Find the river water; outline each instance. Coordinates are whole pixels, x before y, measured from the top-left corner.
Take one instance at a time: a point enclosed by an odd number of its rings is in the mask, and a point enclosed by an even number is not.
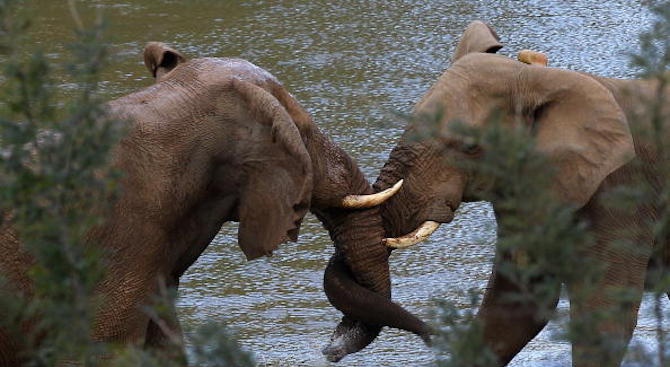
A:
[[[104,75],[103,90],[111,99],[152,84],[139,55],[146,41],[163,41],[192,57],[209,56],[244,57],[276,75],[313,115],[318,125],[357,160],[369,179],[374,180],[405,125],[399,114],[405,114],[447,66],[459,34],[471,20],[480,19],[493,25],[506,47],[500,53],[513,56],[524,47],[548,53],[551,65],[617,77],[633,77],[637,71],[629,65],[629,54],[637,51],[638,34],[649,26],[651,18],[644,1],[622,0],[557,1],[522,0],[436,1],[427,0],[361,1],[244,1],[210,0],[117,1],[93,0],[78,5],[85,23],[90,23],[97,9],[105,14],[115,55],[113,64]],[[282,245],[273,257],[247,263],[236,245],[236,224],[225,224],[217,238],[183,278],[178,301],[179,315],[187,329],[210,321],[225,322],[262,366],[329,366],[320,352],[341,315],[328,304],[321,286],[324,267],[333,250],[327,234],[311,214],[305,220],[299,242]],[[465,309],[469,306],[466,291],[485,287],[495,242],[495,221],[488,203],[465,204],[451,224],[443,227],[422,246],[392,253],[393,299],[426,319],[439,299],[450,301]],[[435,353],[421,343],[419,338],[408,333],[385,329],[375,343],[366,349],[341,361],[338,366],[427,366],[435,363]],[[62,60],[74,23],[63,1],[32,1],[34,19],[30,41],[46,49],[50,59]],[[516,357],[511,366],[570,366],[569,345],[554,336],[563,329],[556,323],[552,323]],[[633,342],[653,349],[655,329],[650,300],[646,298]],[[567,313],[567,302],[562,300],[558,312]]]

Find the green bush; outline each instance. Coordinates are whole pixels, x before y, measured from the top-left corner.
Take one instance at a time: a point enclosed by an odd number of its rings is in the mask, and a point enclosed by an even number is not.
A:
[[[100,365],[100,355],[106,355],[105,364],[116,366],[168,366],[176,364],[162,356],[138,349],[95,342],[89,337],[97,303],[105,301],[95,296],[94,289],[104,273],[100,250],[95,244],[87,241],[87,232],[104,218],[117,192],[117,182],[120,175],[109,164],[110,152],[122,136],[124,123],[110,118],[105,114],[103,101],[99,95],[99,76],[108,59],[108,46],[104,38],[104,23],[100,16],[92,27],[84,27],[72,1],[68,2],[77,28],[75,42],[69,46],[72,60],[64,65],[52,65],[39,50],[26,50],[24,35],[30,24],[30,16],[20,12],[20,1],[0,0],[0,56],[3,60],[0,113],[0,224],[10,221],[26,250],[34,259],[34,265],[29,272],[34,285],[34,296],[27,299],[17,298],[15,294],[0,294],[0,326],[30,346],[38,336],[41,341],[35,350],[28,350],[26,357],[30,366],[53,366],[64,360],[84,366]],[[242,351],[223,325],[210,324],[192,334],[196,345],[190,355],[200,366],[253,366],[251,355]],[[55,83],[51,76],[56,71],[69,77],[67,89]],[[21,326],[26,322],[37,322],[31,334],[25,335]],[[153,313],[161,312],[158,307],[147,311]],[[165,302],[174,302],[174,297],[166,297]]]

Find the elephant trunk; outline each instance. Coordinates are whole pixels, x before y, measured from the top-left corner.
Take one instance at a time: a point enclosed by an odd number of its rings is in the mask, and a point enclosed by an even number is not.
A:
[[[323,352],[330,361],[336,362],[348,354],[356,352],[366,347],[376,338],[383,325],[412,332],[420,336],[426,343],[430,343],[430,336],[433,332],[429,326],[397,304],[390,301],[388,297],[378,293],[373,293],[357,284],[344,260],[336,254],[330,260],[324,276],[324,288],[331,304],[345,314],[332,336],[330,345],[323,349]]]
[[[331,337],[331,343],[322,351],[330,361],[337,361],[348,354],[356,352],[364,348],[374,340],[384,325],[413,332],[428,342],[431,332],[430,328],[421,320],[391,300],[391,288],[388,262],[389,250],[381,242],[383,232],[378,208],[350,212],[345,215],[338,210],[331,211],[325,216],[318,215],[329,230],[337,249],[326,269],[324,277],[324,289],[331,304],[345,315]]]
[[[384,325],[413,332],[428,341],[431,331],[425,323],[391,300],[391,286],[388,259],[390,251],[382,242],[384,234],[379,207],[359,210],[350,210],[330,207],[322,210],[316,209],[312,210],[325,226],[336,246],[335,253],[328,264],[324,277],[324,289],[331,304],[345,315],[333,334],[330,345],[322,351],[330,361],[337,361],[349,354],[361,350],[374,340]],[[368,194],[374,192],[359,170],[356,168],[351,171],[351,191],[360,194]]]
[[[381,206],[381,214],[383,221],[383,226],[388,237],[395,237],[403,235],[414,229],[407,223],[409,219],[415,217],[417,213],[405,212],[411,208],[413,203],[409,198],[401,199],[406,196],[408,191],[404,186],[395,196],[391,198]],[[373,186],[374,191],[383,191],[395,181],[406,178],[405,174],[410,163],[417,153],[402,141],[391,151],[389,158],[381,170],[379,175]]]
[[[336,255],[341,256],[351,271],[352,276],[358,284],[374,292],[382,294],[387,298],[391,296],[388,260],[388,250],[382,243],[384,231],[379,207],[353,209],[341,207],[342,199],[350,194],[361,195],[374,193],[371,186],[352,158],[315,128],[305,138],[307,147],[312,159],[314,185],[311,209],[327,230],[336,248]]]
[[[346,315],[333,334],[333,343],[323,351],[330,360],[338,360],[348,354],[362,349],[374,340],[384,325],[400,327],[424,336],[429,334],[428,327],[420,320],[391,301],[391,289],[388,260],[389,251],[382,243],[384,232],[379,207],[363,209],[341,209],[342,200],[349,195],[370,194],[374,191],[352,158],[319,130],[310,117],[282,87],[274,86],[273,93],[287,110],[300,130],[304,142],[312,161],[313,187],[311,210],[327,229],[336,247],[334,255],[326,270],[324,278],[324,288],[330,303]],[[412,320],[411,326],[400,323],[400,319]]]
[[[373,191],[363,174],[350,156],[330,140],[313,122],[311,117],[281,85],[272,84],[272,93],[286,109],[300,131],[303,141],[311,159],[314,186],[310,210],[319,218],[329,233],[336,246],[336,250],[348,265],[352,275],[356,282],[371,291],[379,293],[390,299],[390,284],[388,264],[388,250],[380,243],[384,233],[378,208],[366,209],[340,209],[343,198],[353,194],[371,194]]]
[[[374,191],[381,191],[386,189],[399,180],[404,178],[407,168],[411,162],[411,160],[417,156],[418,152],[403,143],[406,135],[410,133],[405,133],[400,142],[394,147],[389,156],[389,158],[382,168],[378,177],[373,186]]]
[[[381,243],[384,235],[379,208],[375,208],[360,210],[350,210],[333,208],[316,214],[328,230],[336,248],[334,257],[340,258],[350,270],[350,274],[358,284],[389,299],[391,295],[390,273],[388,262],[389,250]]]

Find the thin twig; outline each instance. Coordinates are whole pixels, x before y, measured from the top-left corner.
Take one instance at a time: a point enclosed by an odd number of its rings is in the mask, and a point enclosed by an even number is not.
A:
[[[67,0],[69,10],[72,18],[78,31],[83,31],[84,29],[83,23],[79,15],[79,13],[76,7],[75,2],[74,0]]]

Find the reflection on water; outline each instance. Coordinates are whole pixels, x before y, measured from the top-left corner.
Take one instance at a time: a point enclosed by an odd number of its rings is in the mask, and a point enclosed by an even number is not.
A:
[[[105,77],[104,89],[111,99],[152,83],[138,54],[147,41],[163,41],[192,56],[228,56],[245,58],[274,73],[315,117],[315,121],[339,144],[355,158],[372,181],[404,128],[404,115],[447,66],[458,36],[472,19],[486,20],[497,30],[506,46],[500,53],[514,56],[519,49],[528,48],[548,53],[551,65],[628,78],[636,73],[628,64],[628,54],[636,51],[637,34],[651,21],[640,0],[596,1],[521,0],[443,1],[416,0],[332,2],[328,1],[225,1],[213,0],[175,1],[167,0],[123,1],[91,0],[82,12],[85,19],[91,19],[96,9],[102,9],[109,19],[109,31],[117,56]],[[329,366],[319,353],[341,315],[329,306],[321,287],[323,269],[333,249],[328,237],[314,217],[307,217],[298,243],[284,244],[274,257],[246,263],[236,244],[236,226],[228,223],[198,262],[185,274],[180,287],[179,311],[185,324],[194,325],[211,320],[223,320],[237,331],[243,345],[254,352],[259,363],[274,366]],[[434,299],[445,299],[467,307],[467,289],[485,287],[493,251],[495,224],[490,207],[483,202],[463,206],[452,224],[441,228],[428,242],[416,248],[392,253],[393,299],[420,315],[428,318]],[[340,366],[369,366],[430,365],[434,360],[433,353],[413,334],[385,329],[377,341],[365,350],[342,360]],[[34,13],[38,18],[30,41],[47,48],[49,58],[61,59],[73,25],[61,2],[34,0]],[[570,366],[569,346],[552,339],[552,332],[560,332],[560,326],[552,324],[513,361],[512,366]],[[635,340],[648,343],[655,333],[648,302],[644,304]],[[564,313],[568,305],[562,300],[560,308]]]

